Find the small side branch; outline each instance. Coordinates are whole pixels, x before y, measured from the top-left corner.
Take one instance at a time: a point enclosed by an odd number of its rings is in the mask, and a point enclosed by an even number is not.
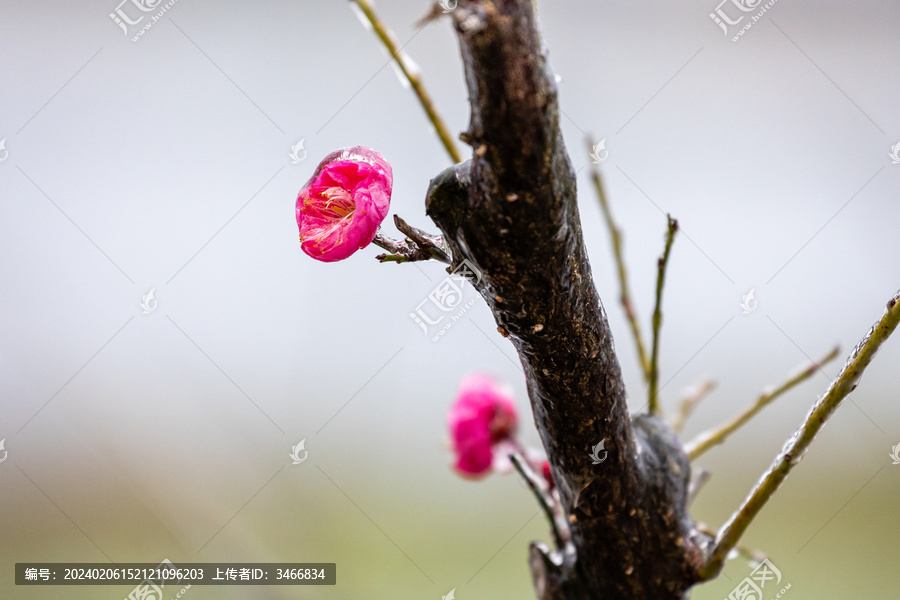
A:
[[[520,454],[510,454],[509,458],[518,472],[534,495],[545,514],[550,524],[555,545],[558,550],[563,550],[565,546],[564,538],[560,531],[557,521],[557,514],[552,505],[552,499],[545,490],[543,484],[536,474],[534,473]]]
[[[681,433],[688,419],[691,415],[696,407],[716,386],[716,382],[711,379],[706,379],[688,391],[681,401],[678,413],[671,424],[672,429],[677,433]]]
[[[836,346],[826,355],[818,361],[812,363],[798,371],[777,387],[761,394],[751,406],[731,421],[714,430],[703,433],[686,445],[684,450],[692,461],[714,446],[722,443],[733,433],[774,400],[813,375],[826,363],[837,357],[840,349]]]
[[[668,226],[663,254],[658,261],[658,270],[655,306],[652,321],[652,344],[649,374],[649,388],[648,409],[650,414],[655,414],[658,410],[659,375],[658,360],[659,337],[662,319],[661,306],[666,269],[675,235],[679,229],[677,221],[667,214]]]
[[[381,254],[375,257],[381,262],[409,262],[427,260],[436,260],[449,264],[451,263],[450,251],[441,237],[432,235],[410,225],[397,215],[394,216],[395,225],[400,232],[406,235],[406,240],[402,241],[395,240],[383,234],[379,228],[374,239],[373,243],[389,252],[389,254]]]
[[[688,505],[692,504],[700,492],[708,482],[711,477],[711,473],[704,469],[700,469],[696,476],[691,482],[688,492]],[[714,533],[710,535],[714,537]]]
[[[645,382],[649,382],[650,363],[632,300],[622,245],[622,238],[620,230],[613,218],[599,169],[592,163],[591,176],[598,200],[601,207],[606,225],[609,231],[616,265],[620,291],[620,300],[630,326],[637,350],[639,362],[641,367]],[[590,149],[593,150],[593,139],[588,138],[587,142]]]
[[[463,160],[449,131],[439,114],[421,79],[418,69],[402,49],[393,34],[383,23],[375,12],[373,7],[369,0],[349,0],[359,7],[362,13],[371,25],[378,37],[395,60],[401,71],[409,82],[430,121],[435,128],[436,132],[449,156],[454,163],[459,163]]]
[[[894,331],[900,321],[900,291],[889,300],[884,314],[855,347],[837,378],[833,381],[824,395],[813,407],[802,426],[788,441],[769,469],[747,497],[742,505],[719,531],[709,552],[706,564],[699,572],[703,580],[711,579],[720,571],[725,560],[753,519],[784,480],[792,468],[799,463],[810,444],[843,399],[853,391],[879,348]]]
[[[760,564],[768,558],[767,555],[759,551],[740,545],[736,545],[734,549],[738,555],[742,556],[750,562],[753,563]],[[703,523],[696,523],[697,530],[709,536],[714,537],[716,533],[713,528]],[[736,557],[732,555],[728,558]]]

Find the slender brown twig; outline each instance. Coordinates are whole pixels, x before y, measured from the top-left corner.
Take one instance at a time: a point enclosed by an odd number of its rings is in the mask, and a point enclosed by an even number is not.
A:
[[[659,373],[658,360],[659,338],[662,319],[661,305],[666,269],[675,235],[678,230],[678,221],[667,215],[668,224],[663,254],[658,261],[658,271],[656,289],[656,298],[652,321],[652,340],[649,375],[648,410],[651,415],[658,412]]]
[[[410,84],[431,123],[435,128],[436,132],[449,156],[454,163],[459,163],[463,160],[449,131],[439,114],[421,79],[418,69],[403,50],[392,33],[384,24],[375,12],[371,3],[367,0],[350,0],[359,8],[372,27],[378,37],[387,49]]]
[[[650,364],[631,296],[624,256],[621,231],[614,220],[606,194],[601,175],[597,166],[592,163],[591,170],[591,177],[610,237],[617,270],[620,293],[619,298],[630,326],[635,343],[639,361],[645,382],[649,382]],[[587,143],[591,151],[593,150],[593,139],[588,136]]]
[[[776,388],[768,390],[761,394],[753,404],[732,420],[715,429],[701,434],[685,446],[685,451],[692,461],[714,446],[722,443],[733,433],[774,400],[800,383],[804,381],[820,370],[821,366],[837,357],[840,349],[836,346],[826,355],[819,360],[803,367]]]
[[[561,550],[565,547],[565,541],[558,527],[555,511],[551,505],[552,500],[549,495],[545,490],[541,481],[528,464],[526,460],[519,453],[514,454],[510,454],[509,457],[515,468],[534,495],[549,521],[556,547]]]
[[[671,424],[672,429],[678,434],[682,431],[687,420],[691,415],[696,407],[716,386],[716,382],[711,379],[705,379],[688,391],[681,401],[678,414],[673,420]]]
[[[815,404],[802,425],[788,441],[768,470],[752,490],[741,506],[720,529],[709,551],[706,563],[700,571],[701,576],[705,581],[718,574],[729,552],[736,544],[753,519],[784,480],[792,468],[799,463],[813,440],[843,399],[855,390],[864,372],[879,348],[892,333],[900,322],[900,290],[890,300],[883,316],[868,332],[851,352],[842,370],[822,397]]]

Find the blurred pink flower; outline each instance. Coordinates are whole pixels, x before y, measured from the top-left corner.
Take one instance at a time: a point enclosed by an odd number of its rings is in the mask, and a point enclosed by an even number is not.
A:
[[[461,384],[456,402],[450,410],[447,418],[456,459],[455,468],[460,475],[471,478],[478,478],[490,471],[495,462],[509,461],[507,457],[501,450],[495,460],[495,451],[499,445],[509,451],[519,444],[514,438],[517,425],[517,414],[512,393],[484,375],[469,375]]]
[[[543,460],[540,465],[541,467],[541,473],[547,483],[549,490],[551,490],[555,487],[555,483],[553,479],[549,462],[547,460]]]
[[[325,262],[343,260],[372,242],[378,227],[387,215],[392,188],[392,169],[380,153],[368,147],[357,146],[339,149],[325,157],[298,195],[296,203],[296,216],[303,251],[312,258]]]

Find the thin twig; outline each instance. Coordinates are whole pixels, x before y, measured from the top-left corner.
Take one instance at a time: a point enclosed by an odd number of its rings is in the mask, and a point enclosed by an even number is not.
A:
[[[613,218],[599,169],[596,165],[592,163],[591,170],[591,176],[607,227],[609,231],[616,265],[620,291],[620,300],[631,329],[645,382],[649,382],[650,365],[642,334],[631,297],[624,257],[621,232]],[[589,137],[587,141],[589,148],[593,151],[593,139]]]
[[[751,549],[745,546],[740,545],[736,545],[734,549],[741,555],[747,559],[752,563],[762,564],[769,557],[762,552],[757,550]],[[707,535],[714,537],[716,533],[714,529],[704,523],[698,522],[695,525],[698,531]]]
[[[358,6],[372,27],[379,38],[396,62],[403,74],[409,82],[425,112],[434,127],[445,149],[454,163],[459,163],[463,160],[447,127],[438,113],[430,96],[424,86],[417,68],[402,49],[393,34],[382,22],[375,12],[369,0],[349,0]]]
[[[664,249],[662,256],[658,259],[658,270],[655,306],[652,321],[652,345],[650,361],[648,410],[651,415],[658,412],[659,373],[658,362],[658,354],[660,330],[662,320],[661,303],[666,269],[675,235],[678,230],[678,221],[667,215],[668,224]]]
[[[708,482],[711,477],[711,472],[701,468],[690,484],[688,492],[688,505],[692,505],[694,501],[699,493]]]
[[[711,379],[705,379],[688,391],[681,401],[678,414],[672,422],[671,427],[676,433],[680,433],[683,429],[687,420],[691,415],[696,407],[717,385],[715,381]]]
[[[821,366],[837,357],[839,352],[839,347],[835,346],[830,352],[819,360],[802,368],[777,387],[761,394],[753,404],[732,420],[716,429],[701,434],[685,446],[685,452],[692,461],[715,445],[723,443],[731,434],[742,426],[765,407],[777,398],[807,379],[820,370]]]
[[[705,580],[712,578],[719,572],[730,550],[735,547],[742,534],[795,465],[799,463],[812,441],[842,400],[856,388],[865,370],[882,344],[893,332],[900,321],[900,290],[888,302],[884,315],[869,331],[851,352],[844,367],[825,393],[815,404],[801,427],[788,441],[769,469],[744,501],[742,505],[719,531],[700,575]]]
[[[432,235],[410,225],[395,213],[393,218],[397,229],[406,235],[406,240],[401,242],[383,234],[379,228],[376,233],[373,243],[389,252],[389,254],[381,254],[375,257],[381,262],[410,262],[426,260],[435,260],[449,264],[452,262],[449,249],[441,236]]]
[[[557,525],[556,519],[556,515],[550,503],[552,501],[548,496],[543,489],[542,482],[526,463],[523,457],[520,454],[516,453],[509,456],[514,466],[536,498],[539,504],[545,513],[550,523],[555,545],[560,550],[565,547],[564,539]]]

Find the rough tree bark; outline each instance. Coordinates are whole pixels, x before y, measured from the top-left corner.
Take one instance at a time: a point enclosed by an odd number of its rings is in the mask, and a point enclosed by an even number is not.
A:
[[[432,180],[427,197],[427,212],[443,232],[456,265],[468,259],[483,274],[478,289],[493,312],[501,334],[512,339],[524,367],[535,422],[548,455],[572,536],[572,545],[560,552],[532,543],[530,562],[539,599],[667,600],[685,598],[687,590],[699,580],[708,538],[696,530],[686,507],[691,465],[672,431],[658,418],[646,415],[629,418],[625,390],[608,322],[594,283],[583,241],[577,205],[575,176],[560,132],[557,92],[540,37],[531,0],[461,0],[452,14],[462,53],[471,109],[470,126],[461,138],[473,147],[473,158],[445,171]],[[609,457],[599,465],[592,465],[589,449],[603,439]]]

